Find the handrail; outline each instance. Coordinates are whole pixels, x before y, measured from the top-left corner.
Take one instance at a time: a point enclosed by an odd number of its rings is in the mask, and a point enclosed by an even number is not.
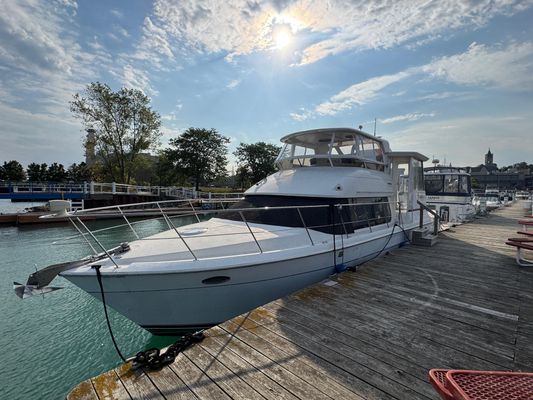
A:
[[[177,201],[163,201],[157,202],[139,203],[153,206],[154,215],[149,218],[138,221],[130,221],[131,216],[125,209],[128,205],[104,207],[104,209],[116,208],[125,222],[114,226],[94,230],[90,230],[79,218],[80,214],[73,213],[68,216],[79,234],[62,240],[62,241],[81,236],[91,247],[95,251],[88,239],[93,239],[99,248],[103,247],[94,234],[120,227],[126,227],[140,240],[151,240],[178,239],[183,244],[194,260],[198,260],[199,256],[193,250],[189,242],[202,238],[228,235],[250,235],[261,254],[265,251],[259,240],[263,232],[250,224],[251,222],[243,215],[247,212],[261,211],[266,212],[282,212],[288,210],[294,210],[312,246],[316,245],[310,230],[319,230],[331,225],[321,223],[313,225],[305,221],[302,210],[309,209],[329,209],[332,204],[316,205],[285,206],[207,210],[200,210],[194,207],[189,211],[172,216],[161,206],[170,203],[177,203]],[[209,233],[187,237],[177,228],[181,225],[172,223],[172,219],[179,218],[194,217],[201,222],[199,215],[213,215],[229,213],[240,215],[240,221],[245,225],[245,230],[232,233],[225,232],[221,233]],[[342,208],[350,208],[362,205],[390,204],[384,201],[382,202],[367,202],[348,204],[334,204],[335,208],[339,214],[339,224],[344,232],[341,236],[353,234],[362,229],[372,232],[374,227],[386,223],[388,228],[392,216],[391,214],[372,217],[366,216],[360,219],[351,217],[346,221],[342,215]],[[148,237],[153,233],[146,233],[146,237],[141,237],[140,230],[133,228],[136,224],[160,219],[164,220],[168,229],[175,232],[178,237],[152,238]],[[291,230],[299,226],[291,225],[280,229],[268,230],[269,233]],[[83,233],[79,228],[74,222],[75,218],[84,229]],[[157,226],[156,229],[160,230],[165,228]],[[116,265],[115,260],[109,257],[111,261]],[[253,222],[259,224],[262,222]]]
[[[423,210],[427,211],[434,216],[434,224],[433,235],[437,235],[439,230],[438,228],[441,217],[433,210],[423,203],[418,200],[417,199],[417,203],[420,207],[420,213],[419,228],[422,228],[423,224]]]

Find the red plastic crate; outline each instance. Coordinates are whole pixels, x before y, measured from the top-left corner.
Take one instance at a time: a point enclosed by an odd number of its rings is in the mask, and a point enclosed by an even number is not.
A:
[[[456,400],[533,400],[533,373],[504,372],[496,371],[479,371],[457,370],[450,370],[446,373],[445,386]]]
[[[431,369],[429,372],[429,378],[430,382],[435,389],[444,400],[454,400],[454,398],[447,388],[445,387],[446,379],[446,374],[448,370],[444,369]]]

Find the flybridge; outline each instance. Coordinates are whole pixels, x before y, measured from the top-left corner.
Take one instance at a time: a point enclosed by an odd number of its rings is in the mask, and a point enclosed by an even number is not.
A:
[[[298,132],[286,136],[281,139],[284,145],[276,161],[278,168],[282,170],[300,167],[324,166],[339,167],[360,167],[383,171],[388,162],[386,154],[390,149],[387,141],[370,135],[358,130],[350,128],[331,128],[329,129],[320,129]]]

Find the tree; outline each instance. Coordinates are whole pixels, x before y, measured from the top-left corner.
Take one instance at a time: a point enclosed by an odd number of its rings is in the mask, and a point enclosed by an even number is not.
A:
[[[4,162],[3,167],[3,174],[5,180],[14,181],[22,181],[26,180],[26,174],[23,167],[17,160],[12,160],[8,162]]]
[[[226,175],[227,153],[226,145],[230,142],[228,138],[221,135],[214,129],[194,128],[190,127],[177,138],[171,139],[169,143],[171,147],[166,150],[167,157],[175,164],[178,173],[182,173],[187,177],[191,178],[198,190],[201,183],[207,183],[217,179]]]
[[[43,182],[48,180],[47,175],[47,173],[48,167],[46,163],[39,164],[35,163],[30,163],[26,169],[28,180],[34,182]]]
[[[171,152],[167,149],[160,152],[158,160],[155,166],[155,172],[157,179],[156,185],[160,186],[171,186],[175,184],[181,178],[171,159],[172,157]]]
[[[47,171],[47,177],[48,181],[57,182],[64,182],[67,178],[67,174],[65,170],[63,165],[56,162],[53,162],[49,167]]]
[[[97,156],[102,162],[104,170],[113,181],[129,184],[135,169],[135,164],[138,157],[142,152],[154,148],[158,145],[161,134],[159,130],[161,124],[159,114],[149,107],[150,100],[142,91],[135,89],[122,88],[117,92],[113,92],[108,85],[97,82],[89,84],[82,94],[76,94],[70,105],[71,112],[78,118],[82,120],[84,127],[92,132],[91,138],[84,143],[85,148],[93,146]]]
[[[87,166],[86,162],[82,162],[78,164],[74,163],[67,168],[66,174],[66,178],[70,181],[78,182],[91,181],[92,179],[93,172],[91,168]]]
[[[241,187],[257,182],[263,179],[276,171],[274,162],[281,149],[279,146],[277,146],[263,142],[259,142],[251,144],[241,143],[233,154],[237,157],[239,166],[237,170],[237,177],[241,183]]]

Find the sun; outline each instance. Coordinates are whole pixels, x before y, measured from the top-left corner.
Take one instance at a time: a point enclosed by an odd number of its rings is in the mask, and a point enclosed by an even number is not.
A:
[[[293,37],[291,30],[286,26],[279,26],[274,29],[273,35],[273,39],[275,44],[275,48],[278,49],[282,49],[289,45],[292,41]]]

